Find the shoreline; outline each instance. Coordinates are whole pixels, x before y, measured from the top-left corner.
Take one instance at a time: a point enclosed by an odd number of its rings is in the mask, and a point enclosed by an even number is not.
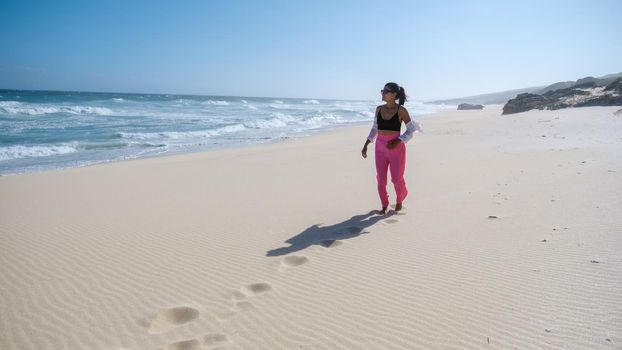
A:
[[[253,143],[240,145],[232,143],[221,145],[210,149],[185,151],[183,150],[158,154],[122,159],[116,159],[75,166],[61,167],[45,169],[18,173],[0,174],[0,177],[9,177],[55,171],[74,169],[114,163],[162,157],[166,157],[207,152],[216,152],[226,150],[251,148],[264,145],[269,145],[282,142],[312,137],[318,134],[327,133],[345,128],[356,128],[364,125],[371,124],[372,120],[363,122],[338,124],[331,125],[331,128],[322,127],[322,128],[307,130],[305,135],[276,138],[266,142]],[[416,116],[417,121],[420,118],[425,119],[438,114],[442,114],[443,110],[435,112]],[[402,127],[403,131],[406,128]]]
[[[208,152],[217,152],[237,149],[242,150],[248,148],[252,148],[264,145],[270,145],[314,136],[323,133],[329,133],[334,130],[338,130],[342,128],[353,128],[364,124],[362,121],[360,125],[343,125],[339,124],[333,125],[334,128],[328,128],[316,130],[311,130],[312,133],[307,135],[286,137],[276,138],[266,142],[261,142],[241,145],[230,143],[209,149],[202,150],[169,152],[160,154],[156,154],[132,158],[107,160],[93,163],[75,166],[52,168],[26,172],[5,174],[0,174],[0,177],[10,177],[24,175],[43,173],[54,171],[58,171],[105,165],[120,162],[136,161],[146,159],[165,157],[171,157]]]

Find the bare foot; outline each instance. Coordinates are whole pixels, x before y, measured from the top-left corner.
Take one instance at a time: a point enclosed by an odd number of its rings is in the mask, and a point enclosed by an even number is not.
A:
[[[395,207],[395,210],[396,212],[401,210],[402,208],[402,203],[397,203]]]
[[[379,212],[382,214],[386,214],[386,212],[387,206],[383,206],[381,210]]]

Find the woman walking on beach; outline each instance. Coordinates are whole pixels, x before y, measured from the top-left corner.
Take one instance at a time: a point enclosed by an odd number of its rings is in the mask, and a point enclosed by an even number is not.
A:
[[[407,101],[404,88],[393,82],[388,82],[381,91],[382,99],[386,104],[377,107],[372,128],[362,150],[363,159],[367,157],[367,146],[376,139],[375,152],[376,175],[378,190],[382,207],[381,213],[385,215],[389,202],[386,188],[387,182],[387,170],[390,169],[392,182],[397,196],[395,211],[401,211],[402,203],[408,193],[407,187],[404,178],[406,155],[405,143],[409,141],[415,131],[420,130],[420,126],[411,119],[407,110],[403,105]],[[400,135],[402,121],[408,129]]]

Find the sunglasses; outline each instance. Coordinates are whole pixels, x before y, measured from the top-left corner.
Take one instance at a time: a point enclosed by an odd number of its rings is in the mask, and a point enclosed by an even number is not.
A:
[[[382,93],[380,94],[384,95],[388,93],[393,93],[393,91],[385,89],[383,89],[379,91]]]

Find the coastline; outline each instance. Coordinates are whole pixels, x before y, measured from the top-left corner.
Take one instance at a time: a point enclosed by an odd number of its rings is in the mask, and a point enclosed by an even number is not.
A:
[[[0,177],[6,177],[53,171],[66,170],[76,168],[81,168],[113,163],[120,162],[124,162],[152,158],[175,156],[186,154],[192,154],[206,152],[210,152],[234,149],[244,149],[264,145],[269,145],[292,140],[301,139],[324,133],[329,133],[336,130],[359,127],[370,124],[371,126],[372,120],[367,121],[354,122],[339,124],[334,124],[329,127],[323,127],[307,130],[307,134],[287,136],[279,138],[275,138],[265,142],[261,142],[244,144],[226,143],[218,146],[214,146],[210,149],[194,150],[186,150],[182,149],[158,154],[154,154],[136,157],[131,157],[123,159],[115,159],[102,161],[74,166],[58,167],[54,168],[40,169],[32,171],[6,174],[0,174]],[[415,116],[417,120],[431,117],[444,112],[438,111],[436,112]],[[406,129],[402,126],[402,130]]]
[[[0,96],[0,129],[5,130],[0,140],[0,174],[8,176],[54,169],[76,167],[163,155],[169,155],[248,146],[269,142],[277,142],[281,139],[303,137],[328,129],[371,123],[375,101],[259,98],[137,94],[139,95],[32,91],[10,90]],[[445,107],[440,105],[428,105],[418,101],[409,101],[408,108],[418,114],[432,113]]]
[[[200,348],[263,349],[306,347],[316,349],[353,348],[479,348],[486,346],[508,349],[549,347],[582,349],[613,348],[622,344],[622,242],[618,213],[622,211],[621,118],[613,114],[620,107],[588,107],[500,116],[500,105],[481,110],[445,111],[420,117],[424,130],[407,143],[406,180],[409,190],[402,213],[381,217],[370,212],[379,208],[372,143],[366,160],[359,153],[371,125],[338,127],[309,136],[247,146],[141,158],[0,177],[0,242],[3,247],[0,275],[3,287],[0,346],[4,349],[46,349],[69,348],[114,349]],[[390,182],[387,188],[393,208],[394,191]]]

